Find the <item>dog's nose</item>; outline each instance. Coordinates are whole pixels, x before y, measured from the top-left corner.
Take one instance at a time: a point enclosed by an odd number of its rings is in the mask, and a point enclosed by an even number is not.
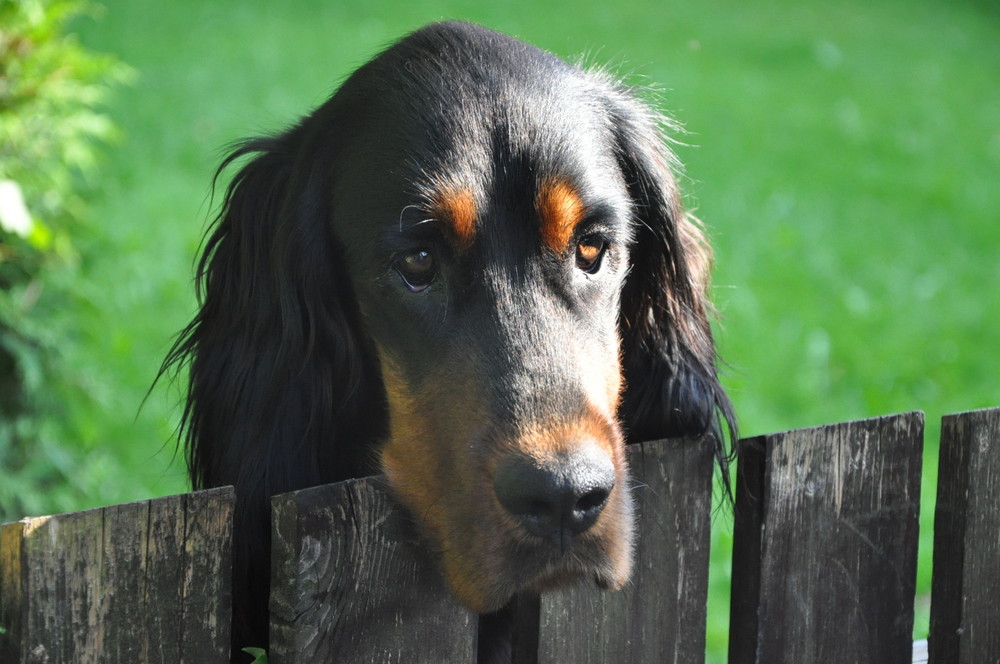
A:
[[[505,459],[498,465],[494,480],[494,491],[501,505],[532,535],[555,540],[564,544],[567,538],[584,532],[593,525],[604,508],[615,485],[615,468],[610,458],[597,449],[576,452],[544,463],[523,455],[514,455]]]

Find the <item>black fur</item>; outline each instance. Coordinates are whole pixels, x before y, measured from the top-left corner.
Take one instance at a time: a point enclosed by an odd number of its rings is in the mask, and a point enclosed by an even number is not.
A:
[[[218,172],[240,162],[198,266],[200,312],[180,336],[163,367],[189,367],[189,396],[183,416],[183,434],[194,488],[234,484],[238,495],[234,577],[234,649],[266,644],[269,571],[268,498],[279,493],[379,472],[378,451],[389,434],[388,405],[376,344],[405,348],[409,364],[401,369],[417,376],[447,360],[458,336],[438,339],[429,321],[439,309],[463,320],[481,310],[483,320],[460,338],[490,338],[489,306],[475,295],[486,273],[462,262],[469,288],[452,285],[441,299],[426,298],[415,308],[385,306],[387,262],[376,250],[397,225],[402,230],[405,209],[425,192],[417,182],[428,170],[481,186],[480,200],[495,217],[516,217],[535,194],[525,183],[545,172],[607,174],[591,181],[620,189],[626,213],[607,217],[622,226],[608,231],[621,246],[607,260],[621,260],[624,281],[580,304],[564,283],[526,316],[563,315],[561,302],[572,300],[570,320],[583,320],[595,302],[615,302],[625,384],[619,414],[627,441],[702,435],[714,448],[728,486],[727,454],[722,427],[735,438],[735,417],[718,380],[706,292],[710,256],[695,222],[685,215],[671,168],[674,159],[660,137],[659,118],[627,88],[601,73],[585,72],[531,46],[471,24],[444,23],[426,27],[400,41],[359,70],[326,103],[283,134],[247,141],[224,161]],[[528,281],[534,274],[558,283],[561,264],[523,259],[536,241],[522,226],[490,225],[495,252],[470,255]],[[594,128],[585,144],[565,140],[577,123]],[[482,363],[509,361],[502,354],[482,351]]]

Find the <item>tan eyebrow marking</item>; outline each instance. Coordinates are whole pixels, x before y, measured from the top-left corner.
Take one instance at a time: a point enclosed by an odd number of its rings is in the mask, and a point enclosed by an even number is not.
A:
[[[476,232],[477,206],[472,191],[464,188],[450,188],[440,192],[434,197],[433,206],[433,213],[447,224],[451,231],[458,249],[463,251],[472,245]]]
[[[582,221],[586,213],[586,207],[578,192],[565,178],[557,177],[544,180],[539,187],[535,201],[535,206],[539,215],[541,236],[544,244],[554,252],[561,253],[566,250],[578,224]]]

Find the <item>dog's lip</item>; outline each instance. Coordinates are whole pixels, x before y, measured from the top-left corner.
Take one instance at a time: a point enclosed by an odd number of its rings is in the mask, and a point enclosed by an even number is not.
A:
[[[550,537],[529,534],[523,527],[512,520],[506,512],[496,509],[501,516],[500,524],[505,544],[502,548],[501,561],[494,569],[499,579],[504,579],[498,586],[520,592],[539,593],[577,585],[584,582],[593,583],[600,589],[610,590],[619,589],[623,585],[613,569],[614,563],[607,550],[601,527],[595,527],[582,533],[561,537],[557,535]],[[602,514],[601,519],[609,518],[608,514]]]
[[[575,541],[568,549],[561,550],[549,543],[540,546],[531,551],[522,551],[507,562],[511,569],[518,570],[517,576],[521,577],[518,586],[529,589],[549,589],[570,584],[588,577],[600,577],[605,566],[604,561],[595,559],[586,547]]]
[[[539,593],[571,587],[590,582],[601,591],[611,591],[620,589],[623,584],[617,580],[601,565],[581,565],[583,566],[554,567],[543,571],[530,581],[520,586],[517,592],[524,592]]]
[[[600,573],[593,569],[580,568],[573,566],[554,566],[543,570],[521,586],[521,590],[526,590],[537,593],[566,587],[587,579],[591,575],[596,576]]]
[[[543,593],[562,590],[591,583],[601,590],[615,590],[623,584],[617,582],[606,561],[596,560],[581,560],[579,556],[561,555],[545,560],[532,559],[529,555],[517,560],[508,560],[505,573],[496,578],[493,582],[480,587],[479,592],[470,594],[462,591],[467,589],[453,587],[452,591],[458,601],[471,611],[478,613],[487,613],[501,609],[517,594],[539,595]]]
[[[593,580],[596,586],[602,590],[617,590],[623,585],[618,581],[602,571],[599,570],[594,573]]]

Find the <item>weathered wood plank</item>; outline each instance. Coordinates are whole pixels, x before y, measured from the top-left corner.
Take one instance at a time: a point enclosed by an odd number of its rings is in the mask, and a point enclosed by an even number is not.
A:
[[[102,630],[98,623],[102,593],[100,570],[102,565],[101,547],[103,532],[103,509],[25,520],[22,540],[26,582],[23,597],[28,611],[22,624],[27,628],[22,642],[24,661],[41,663],[50,661],[90,663],[98,662],[94,655],[103,647]]]
[[[739,445],[739,455],[736,473],[736,494],[732,562],[729,647],[730,664],[755,664],[759,624],[758,607],[760,596],[762,545],[761,527],[764,521],[764,502],[762,495],[765,485],[767,437],[762,436],[740,440]]]
[[[145,555],[145,578],[142,590],[144,604],[160,603],[172,607],[184,606],[183,582],[185,567],[177,564],[173,557],[184,551],[184,530],[187,512],[179,510],[173,502],[151,501],[148,519],[148,544]],[[185,620],[184,616],[170,615],[162,611],[147,611],[141,616],[144,634],[141,649],[143,661],[158,664],[193,660],[182,658],[178,619]],[[208,615],[225,616],[231,609],[231,583],[226,583],[218,601],[225,602]],[[227,518],[225,529],[219,533],[225,542],[231,540],[232,522],[232,506],[218,506],[218,518]],[[215,493],[215,500],[232,502],[232,493]],[[231,559],[217,563],[220,571],[231,570]],[[219,555],[229,555],[230,547],[215,547]],[[217,583],[228,581],[222,577]],[[213,555],[211,548],[205,554]]]
[[[928,650],[931,664],[1000,664],[1000,610],[996,607],[1000,590],[1000,408],[947,416],[943,418],[935,521],[931,621]]]
[[[365,478],[284,494],[273,499],[270,661],[274,664],[326,661],[389,663],[473,662],[475,658],[477,618],[453,601],[430,554],[412,536],[405,517],[395,508],[380,478]]]
[[[23,555],[24,522],[3,524],[0,528],[0,624],[5,631],[0,637],[0,662],[18,662],[22,661],[21,636],[24,631],[23,621],[25,613],[22,609],[24,601],[25,581],[26,570]]]
[[[103,521],[100,532],[100,565],[98,569],[100,594],[97,598],[97,613],[93,625],[100,640],[99,648],[103,658],[118,662],[128,659],[135,661],[142,652],[143,641],[138,611],[144,588],[144,558],[146,549],[149,505],[147,501],[103,508]]]
[[[181,659],[184,663],[219,662],[218,655],[229,656],[231,642],[232,588],[232,568],[233,508],[236,495],[230,487],[215,493],[203,492],[184,495],[184,556],[181,613],[180,621],[184,631],[179,635]],[[223,541],[229,546],[220,546]]]
[[[693,440],[664,440],[630,446],[629,462],[638,517],[634,572],[630,585],[618,592],[606,592],[589,583],[542,595],[537,661],[556,664],[672,662],[678,664],[695,664],[704,660],[713,461],[709,444]]]
[[[229,648],[231,515],[234,496],[232,487],[56,516],[34,518],[4,525],[0,534],[3,571],[0,588],[0,614],[8,633],[0,637],[0,661],[35,663],[60,662],[115,664],[141,662],[227,662]],[[189,578],[197,591],[184,595],[178,589],[183,578]],[[184,622],[194,623],[190,615],[197,615],[197,623],[211,625],[211,629],[185,629]],[[199,541],[191,532],[203,531],[209,535]],[[186,524],[187,532],[176,530],[175,523]],[[194,610],[185,619],[188,604]]]
[[[887,664],[911,662],[923,423],[923,413],[907,414],[766,436],[743,448],[741,463],[749,469],[738,476],[732,611],[730,664],[798,664],[802,662],[841,662]]]

